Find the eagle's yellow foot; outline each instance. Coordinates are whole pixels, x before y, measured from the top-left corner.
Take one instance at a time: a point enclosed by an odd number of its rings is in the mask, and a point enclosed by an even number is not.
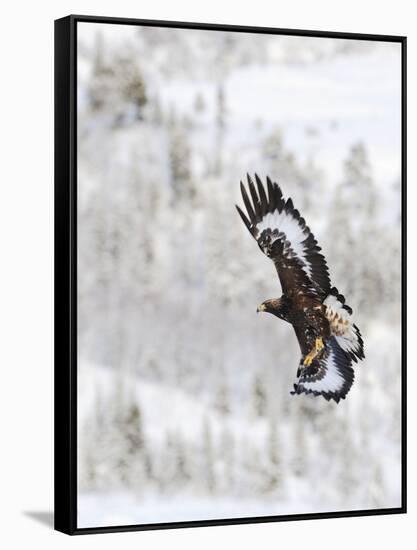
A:
[[[324,347],[324,343],[322,338],[320,337],[321,338],[316,338],[314,347],[313,348],[305,357],[303,362],[304,366],[310,366],[313,361]]]

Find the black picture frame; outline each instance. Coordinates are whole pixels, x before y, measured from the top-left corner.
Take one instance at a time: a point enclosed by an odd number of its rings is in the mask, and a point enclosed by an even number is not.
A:
[[[55,259],[55,448],[55,529],[70,535],[81,534],[238,524],[258,523],[407,513],[407,446],[406,431],[407,425],[406,402],[406,299],[407,295],[406,252],[406,118],[407,101],[406,86],[407,81],[406,56],[407,39],[403,36],[331,32],[184,22],[132,19],[74,15],[55,20]],[[402,359],[401,406],[402,502],[400,507],[382,509],[300,514],[162,523],[81,528],[77,527],[77,297],[77,208],[77,26],[78,22],[187,29],[216,30],[239,32],[376,41],[401,43],[402,59],[401,81],[402,91],[402,125],[401,129],[402,151],[402,177],[401,181],[402,233],[401,253],[402,265]]]

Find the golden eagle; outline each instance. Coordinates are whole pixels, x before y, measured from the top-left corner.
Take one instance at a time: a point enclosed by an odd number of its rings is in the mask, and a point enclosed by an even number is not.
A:
[[[327,400],[333,399],[337,402],[345,398],[352,385],[354,378],[352,363],[364,358],[363,341],[359,329],[352,321],[352,311],[336,288],[331,286],[328,267],[314,236],[290,198],[284,200],[280,187],[267,178],[267,191],[257,175],[255,175],[256,186],[248,174],[248,193],[241,181],[241,192],[247,215],[236,205],[241,218],[262,251],[273,261],[279,276],[283,294],[280,298],[266,300],[256,310],[270,313],[293,325],[302,355],[297,373],[297,381],[291,394],[304,393],[323,396]]]

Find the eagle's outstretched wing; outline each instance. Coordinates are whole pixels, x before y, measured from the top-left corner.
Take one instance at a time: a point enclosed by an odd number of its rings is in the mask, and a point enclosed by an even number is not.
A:
[[[273,260],[277,270],[283,292],[289,294],[302,291],[323,299],[328,295],[331,287],[327,264],[313,235],[298,211],[294,207],[291,199],[284,200],[279,186],[267,177],[267,193],[259,177],[255,174],[256,186],[248,174],[248,185],[250,197],[241,181],[241,192],[248,216],[236,205],[237,210],[249,231],[256,240],[262,251]]]
[[[351,365],[352,361],[351,357],[339,345],[335,337],[331,336],[326,342],[326,345],[321,354],[314,360],[310,366],[304,366],[302,358],[297,374],[298,380],[294,387],[292,394],[299,394],[303,393],[317,395],[322,395],[327,401],[332,399],[337,402],[345,398],[353,383],[354,379],[354,371]],[[297,337],[304,356],[303,349],[307,349],[306,345],[300,332],[296,330]]]

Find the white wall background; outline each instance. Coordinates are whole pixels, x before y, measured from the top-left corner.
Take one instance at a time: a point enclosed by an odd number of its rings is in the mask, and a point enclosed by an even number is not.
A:
[[[41,3],[15,1],[4,6],[0,37],[1,75],[0,128],[2,140],[0,219],[0,248],[3,256],[0,273],[1,366],[3,375],[0,390],[0,425],[1,441],[0,496],[1,542],[6,548],[15,548],[30,544],[47,548],[80,548],[111,547],[120,543],[126,548],[194,548],[226,547],[230,545],[246,548],[255,546],[303,548],[350,548],[354,545],[364,546],[369,543],[382,549],[405,544],[413,535],[413,521],[416,517],[416,501],[413,489],[416,483],[415,469],[409,468],[409,514],[405,516],[376,517],[138,533],[128,533],[70,539],[33,519],[33,515],[46,519],[53,505],[52,420],[53,355],[53,19],[72,13],[256,25],[327,30],[409,35],[409,205],[414,205],[416,169],[412,154],[417,145],[415,132],[417,84],[415,64],[417,45],[412,3],[405,0],[383,4],[353,0],[341,4],[323,0],[280,3],[263,0],[242,3],[220,0],[198,3],[187,0],[155,0],[150,4],[123,0],[117,2],[92,0],[88,3],[45,0]],[[411,390],[417,385],[411,350],[409,356],[409,466],[417,462],[413,424],[417,409]],[[415,256],[412,252],[413,234],[417,230],[415,217],[410,216],[409,230],[410,252],[410,286],[415,276]],[[415,306],[415,294],[410,287],[409,310]],[[410,317],[409,339],[412,343],[415,323]]]

